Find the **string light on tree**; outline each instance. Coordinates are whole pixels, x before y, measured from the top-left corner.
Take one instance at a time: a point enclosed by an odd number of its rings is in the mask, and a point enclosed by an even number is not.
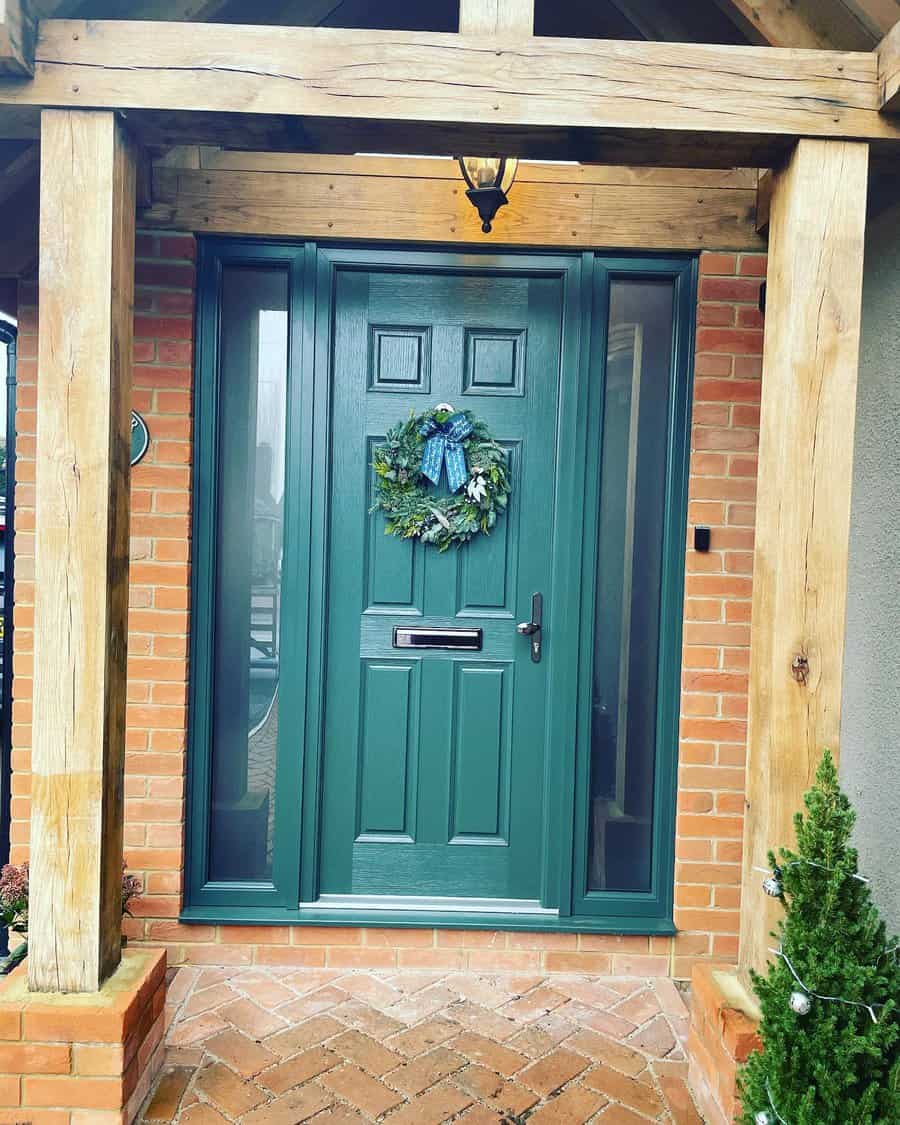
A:
[[[785,911],[778,924],[778,942],[765,975],[750,973],[761,1010],[761,1048],[751,1054],[738,1077],[742,1102],[741,1125],[877,1125],[900,1121],[900,967],[896,939],[890,942],[871,895],[869,880],[857,872],[857,854],[850,844],[855,817],[849,802],[839,787],[835,762],[825,753],[813,788],[805,795],[806,813],[795,816],[796,852],[769,853],[769,868],[759,868],[763,893],[780,901]]]

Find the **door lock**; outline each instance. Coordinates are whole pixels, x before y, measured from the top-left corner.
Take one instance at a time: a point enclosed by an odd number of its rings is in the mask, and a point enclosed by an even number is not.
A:
[[[531,658],[534,663],[539,663],[541,659],[542,643],[542,608],[543,598],[541,593],[533,593],[532,598],[531,620],[519,623],[516,627],[518,634],[530,638],[531,644]]]

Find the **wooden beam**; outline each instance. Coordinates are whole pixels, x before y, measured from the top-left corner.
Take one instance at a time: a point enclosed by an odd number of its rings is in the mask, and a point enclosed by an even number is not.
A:
[[[94,992],[120,960],[123,833],[123,783],[127,645],[130,403],[134,266],[135,170],[128,143],[113,113],[47,110],[42,119],[39,297],[40,313],[36,470],[33,773],[28,979],[32,991]]]
[[[36,24],[28,8],[27,0],[0,0],[0,75],[29,76],[33,73]]]
[[[517,35],[532,36],[534,28],[534,0],[460,0],[459,9],[459,31],[466,34],[495,36],[500,35],[513,36]]]
[[[877,39],[884,36],[900,19],[900,4],[895,0],[843,0],[844,7],[853,12],[860,23],[867,27],[873,37]]]
[[[851,7],[839,0],[716,0],[717,4],[752,41],[760,40],[773,46],[814,49],[869,50],[877,40],[877,36]]]
[[[753,591],[742,922],[740,960],[744,968],[759,968],[766,962],[771,930],[781,907],[760,890],[762,876],[753,868],[766,866],[767,850],[795,844],[792,820],[812,779],[824,747],[839,751],[846,587],[867,183],[868,147],[862,144],[802,140],[784,171],[776,175],[771,206]]]
[[[316,173],[338,176],[393,178],[399,176],[442,180],[455,179],[458,175],[458,162],[444,158],[399,156],[379,156],[239,151],[209,146],[188,147],[168,153],[154,162],[155,168],[160,166],[211,170]],[[731,168],[723,170],[568,163],[534,163],[524,160],[519,166],[515,182],[567,184],[571,186],[591,184],[728,189],[743,191],[754,188],[758,180],[758,170],[750,168]]]
[[[770,170],[766,170],[760,174],[757,187],[756,214],[756,229],[762,235],[767,234],[770,222],[771,202],[774,185],[774,173]]]
[[[753,34],[764,42],[774,46],[788,48],[827,49],[835,46],[813,26],[807,17],[793,0],[717,0],[718,6],[732,18],[738,27]]]
[[[898,22],[882,40],[877,49],[879,91],[880,107],[885,113],[900,113],[900,22]]]
[[[579,145],[613,163],[649,164],[770,166],[799,135],[869,139],[893,146],[900,142],[900,124],[878,113],[877,62],[873,54],[791,51],[750,47],[546,39],[498,41],[487,47],[483,37],[430,33],[177,24],[148,25],[124,22],[49,21],[42,23],[33,83],[0,82],[0,106],[46,105],[164,111],[170,115],[205,113],[207,128],[223,128],[222,114],[306,132],[320,126],[326,139],[329,129],[368,152],[382,125],[394,129],[395,151],[449,152],[501,144],[517,155],[545,156],[554,147],[582,159]]]
[[[201,232],[323,238],[354,238],[363,230],[368,239],[394,241],[398,238],[437,243],[587,247],[630,247],[647,249],[696,250],[707,246],[725,249],[759,249],[763,244],[755,229],[756,186],[746,171],[727,173],[523,164],[490,240],[481,233],[480,220],[466,196],[455,160],[278,156],[264,153],[204,152],[197,167],[157,166],[154,171],[153,206],[141,214],[141,223]]]

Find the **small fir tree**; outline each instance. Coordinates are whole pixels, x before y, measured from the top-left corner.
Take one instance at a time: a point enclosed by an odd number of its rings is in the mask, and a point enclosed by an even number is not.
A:
[[[762,1050],[751,1055],[740,1076],[744,1125],[887,1125],[900,1123],[900,957],[871,898],[868,882],[857,877],[857,852],[848,844],[856,817],[839,785],[834,761],[827,750],[816,774],[816,785],[805,795],[806,815],[795,814],[797,853],[781,849],[779,861],[770,853],[773,876],[765,882],[765,892],[781,898],[786,912],[773,938],[783,956],[775,956],[764,977],[753,973],[753,982],[760,1002]]]

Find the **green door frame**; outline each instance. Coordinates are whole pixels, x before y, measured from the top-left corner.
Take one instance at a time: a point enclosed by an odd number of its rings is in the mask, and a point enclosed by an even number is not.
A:
[[[184,922],[345,924],[673,934],[674,832],[680,688],[680,659],[696,276],[695,257],[604,257],[593,254],[434,251],[409,248],[365,248],[208,237],[200,239],[194,420],[192,617],[185,902],[181,917]],[[574,638],[552,663],[548,800],[542,913],[450,913],[435,909],[324,908],[316,903],[324,676],[324,615],[327,604],[325,533],[312,533],[327,526],[331,323],[335,271],[375,269],[551,273],[565,278],[565,324],[560,391],[560,417],[588,417],[574,445],[559,426],[560,465],[587,465],[581,481],[556,481],[557,526],[574,530],[554,543],[555,636]],[[218,350],[222,269],[231,264],[279,266],[288,272],[290,288],[285,523],[282,612],[293,627],[282,635],[282,676],[306,685],[306,693],[282,693],[283,729],[301,730],[305,755],[279,753],[272,883],[215,883],[207,881],[212,743],[213,595],[215,573],[219,423]],[[617,277],[672,279],[675,295],[672,377],[668,429],[654,791],[653,862],[650,892],[586,892],[595,535],[583,534],[599,496],[599,442],[587,442],[588,429],[601,433],[609,283]]]

